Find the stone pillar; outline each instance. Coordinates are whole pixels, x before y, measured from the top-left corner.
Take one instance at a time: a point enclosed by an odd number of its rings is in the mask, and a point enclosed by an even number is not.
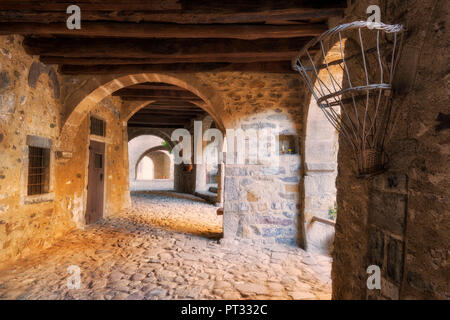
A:
[[[128,137],[127,124],[128,123],[124,122],[122,128],[123,160],[123,166],[125,181],[127,181],[126,186],[124,189],[124,193],[123,197],[124,201],[124,205],[123,203],[124,208],[129,208],[131,205],[130,187],[129,166],[128,142]]]
[[[224,180],[225,166],[222,161],[218,166],[218,180],[217,197],[217,201],[216,205],[222,207],[223,205],[223,196]]]

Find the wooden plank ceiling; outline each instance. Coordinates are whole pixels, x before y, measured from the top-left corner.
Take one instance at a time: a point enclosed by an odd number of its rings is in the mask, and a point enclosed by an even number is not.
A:
[[[202,99],[189,91],[173,85],[162,83],[143,83],[135,85],[116,91],[112,96],[118,96],[125,101],[149,101],[149,104],[132,116],[128,122],[128,127],[165,128],[183,128],[191,125],[191,120],[197,119],[201,120],[207,113],[196,104],[203,104]]]
[[[0,0],[0,35],[20,34],[25,36],[23,44],[27,54],[38,55],[42,63],[58,65],[61,74],[92,74],[156,72],[177,72],[242,71],[284,73],[292,72],[290,61],[308,41],[328,29],[328,18],[342,16],[346,0],[222,0],[162,0],[158,1],[142,0],[47,0]],[[186,90],[170,85],[148,83],[122,89],[113,94],[127,101],[155,101],[133,116],[128,124],[135,126],[183,127],[192,119],[205,112],[194,104],[202,100]],[[66,27],[67,7],[74,4],[81,8],[81,30],[70,30]]]
[[[342,16],[346,0],[254,0],[250,1],[236,0],[158,0],[67,0],[1,0],[0,5],[0,34],[22,34],[26,36],[24,45],[28,54],[39,55],[43,63],[58,64],[63,74],[93,74],[164,71],[177,72],[215,71],[226,70],[234,71],[291,72],[290,61],[307,42],[327,29],[327,22],[330,17]],[[76,3],[81,8],[81,30],[70,30],[66,27],[67,7]]]

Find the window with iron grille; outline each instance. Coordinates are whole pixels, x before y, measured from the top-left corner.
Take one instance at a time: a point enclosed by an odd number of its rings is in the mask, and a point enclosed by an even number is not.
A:
[[[44,194],[49,192],[49,176],[50,154],[50,149],[37,147],[29,146],[29,153],[28,176],[28,195],[33,195]]]
[[[94,135],[103,136],[103,138],[106,134],[106,126],[105,121],[102,120],[94,117],[91,117],[90,120],[90,133]]]

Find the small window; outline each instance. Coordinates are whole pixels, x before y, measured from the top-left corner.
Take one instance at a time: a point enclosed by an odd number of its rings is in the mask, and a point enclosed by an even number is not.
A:
[[[105,121],[102,120],[94,117],[91,117],[90,120],[90,133],[94,135],[103,136],[103,138],[106,134],[106,126]]]
[[[298,147],[297,136],[293,135],[279,135],[278,139],[279,143],[279,153],[280,155],[291,154],[298,154]]]
[[[94,168],[97,169],[102,169],[103,167],[103,156],[104,155],[100,154],[95,153],[94,156]]]
[[[44,194],[49,192],[49,176],[50,154],[50,149],[37,147],[29,146],[29,154],[28,177],[28,195],[35,195]]]

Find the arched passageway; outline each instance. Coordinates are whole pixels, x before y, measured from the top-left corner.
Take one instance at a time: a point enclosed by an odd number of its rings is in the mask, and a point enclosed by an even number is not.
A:
[[[146,156],[144,156],[137,165],[136,168],[136,180],[150,180],[154,179],[155,170],[155,166],[154,163],[150,157]]]
[[[141,135],[136,137],[128,142],[128,147],[130,191],[166,190],[174,190],[173,182],[174,170],[173,156],[171,152],[170,144],[165,140],[159,137],[152,135]]]
[[[448,250],[441,245],[449,242],[448,213],[449,204],[448,99],[448,79],[447,1],[415,1],[412,9],[402,0],[359,1],[251,1],[242,6],[232,1],[120,1],[82,1],[82,29],[68,30],[63,1],[54,1],[58,8],[46,1],[0,1],[0,265],[9,264],[7,271],[0,270],[0,298],[122,299],[183,298],[263,299],[268,298],[298,299],[330,297],[329,257],[308,253],[297,246],[330,250],[328,234],[333,228],[328,216],[334,191],[334,135],[310,105],[310,92],[292,68],[291,59],[308,46],[311,39],[339,23],[345,24],[335,36],[353,25],[343,53],[351,70],[345,74],[358,88],[358,104],[367,103],[370,89],[381,87],[378,100],[394,106],[376,126],[390,127],[389,134],[359,131],[363,147],[367,138],[373,142],[369,149],[353,150],[342,133],[339,138],[338,175],[336,179],[337,211],[333,260],[333,299],[448,299]],[[128,141],[143,135],[157,135],[170,144],[174,129],[192,131],[192,121],[209,114],[219,130],[275,129],[283,145],[279,150],[282,160],[277,166],[247,162],[239,164],[225,163],[224,181],[219,173],[217,201],[223,205],[224,237],[219,244],[189,229],[182,229],[183,223],[171,222],[172,231],[162,222],[171,220],[170,210],[157,216],[150,206],[165,209],[161,201],[167,201],[172,209],[184,201],[178,212],[187,212],[201,203],[204,212],[217,209],[199,199],[183,199],[201,190],[197,175],[204,175],[204,189],[217,174],[211,169],[177,163],[174,167],[174,187],[178,192],[155,194],[149,191],[130,200]],[[82,290],[66,290],[66,266],[76,264],[84,268]],[[380,265],[382,290],[370,290],[366,284],[368,265]],[[353,151],[370,151],[355,158],[366,161],[379,175],[359,177]],[[378,8],[383,21],[397,25],[366,25],[369,8]],[[313,269],[327,270],[325,280],[310,276]],[[329,49],[320,45],[310,47],[311,56]],[[295,149],[295,141],[300,141],[300,151]],[[367,86],[377,77],[376,86]],[[385,66],[391,71],[378,73]],[[230,147],[225,154],[234,155]],[[354,91],[338,91],[347,95]]]
[[[167,152],[163,151],[153,151],[145,154],[145,155],[136,165],[136,180],[148,180],[157,179],[166,180],[173,179],[173,174],[170,169],[173,168],[173,162],[170,156]]]
[[[306,122],[306,131],[304,145],[305,150],[304,157],[305,168],[304,175],[304,191],[305,203],[304,210],[307,247],[311,250],[331,255],[333,249],[335,220],[337,215],[336,192],[337,161],[338,145],[338,133],[317,104],[316,100],[311,96],[310,103],[308,107]],[[342,83],[343,79],[343,70],[339,64],[320,70],[314,85],[316,88],[325,87],[332,88],[335,81]],[[341,45],[337,43],[328,50],[325,58],[328,62],[338,60],[340,56]],[[333,79],[329,78],[331,72]]]
[[[154,224],[161,225],[177,230],[182,226],[183,231],[215,238],[220,238],[222,234],[222,217],[217,214],[217,207],[208,205],[203,199],[213,204],[217,204],[218,190],[210,194],[198,193],[198,186],[205,183],[205,164],[196,160],[195,151],[191,152],[191,158],[183,157],[182,153],[191,147],[195,150],[197,130],[198,125],[203,126],[200,130],[200,141],[203,140],[203,134],[211,125],[214,121],[211,115],[204,109],[205,103],[200,97],[185,89],[169,83],[157,82],[146,82],[118,90],[115,94],[128,103],[137,102],[132,104],[127,119],[127,131],[134,137],[128,143],[131,201],[134,209],[146,212],[151,218]],[[146,179],[142,179],[145,161],[149,164]],[[179,140],[177,132],[182,132],[188,136]],[[139,135],[140,132],[152,132],[157,135]],[[166,204],[163,209],[156,209],[162,201]],[[195,208],[200,204],[205,207],[200,211]],[[189,144],[185,145],[183,139],[189,139]],[[182,194],[190,194],[196,196],[182,196]],[[176,191],[170,193],[160,191]],[[180,200],[184,197],[188,199]]]

